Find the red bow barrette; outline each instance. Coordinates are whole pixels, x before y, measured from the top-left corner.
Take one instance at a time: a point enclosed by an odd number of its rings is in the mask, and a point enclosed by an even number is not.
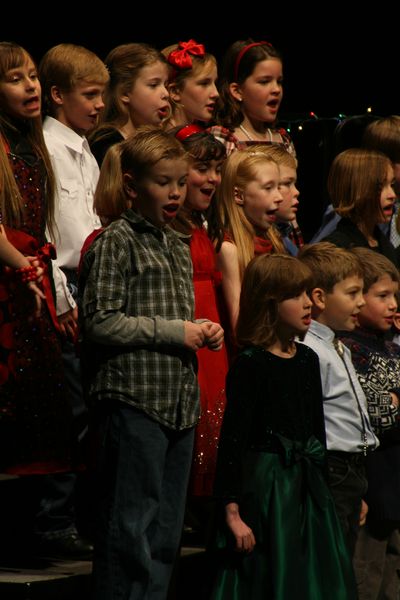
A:
[[[167,59],[169,63],[178,69],[184,69],[192,67],[192,56],[204,57],[205,53],[205,48],[203,44],[199,44],[194,40],[192,39],[187,42],[179,42],[178,49],[174,50],[169,54]]]
[[[205,133],[205,129],[203,127],[199,126],[196,124],[187,124],[175,133],[175,137],[181,142],[185,140],[186,138],[198,133]]]

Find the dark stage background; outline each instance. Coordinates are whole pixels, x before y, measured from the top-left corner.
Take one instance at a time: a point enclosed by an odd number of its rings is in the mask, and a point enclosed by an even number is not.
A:
[[[298,152],[301,201],[299,220],[307,240],[319,225],[326,200],[325,180],[333,155],[343,147],[355,144],[370,113],[381,116],[399,113],[398,82],[400,36],[398,32],[399,8],[385,14],[369,14],[363,7],[363,15],[350,19],[343,6],[326,4],[312,11],[310,4],[294,13],[289,5],[275,8],[273,14],[267,4],[249,4],[244,7],[252,14],[237,14],[229,5],[187,4],[182,8],[174,4],[165,5],[161,10],[149,5],[141,7],[148,17],[137,18],[134,4],[126,5],[108,3],[107,13],[93,5],[93,16],[88,16],[89,5],[55,4],[46,14],[47,27],[40,23],[36,8],[10,8],[16,15],[0,25],[0,39],[20,42],[38,61],[48,48],[60,42],[70,42],[85,45],[103,58],[116,45],[128,42],[147,42],[161,49],[171,43],[192,38],[205,44],[207,50],[219,59],[230,44],[238,39],[268,40],[282,53],[284,68],[284,98],[280,113],[281,123],[289,128]],[[360,115],[355,124],[341,128],[340,136],[334,135],[336,127],[345,117]]]

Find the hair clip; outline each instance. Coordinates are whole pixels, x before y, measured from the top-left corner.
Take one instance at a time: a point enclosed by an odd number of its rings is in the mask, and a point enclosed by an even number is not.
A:
[[[177,69],[186,69],[192,67],[192,56],[204,57],[205,53],[205,48],[203,44],[198,44],[195,40],[191,39],[187,42],[179,42],[178,48],[170,53],[167,58],[167,61]]]
[[[184,140],[192,135],[196,134],[197,133],[204,133],[205,129],[198,125],[194,124],[187,124],[176,132],[175,137],[177,139],[182,142]]]
[[[266,46],[272,47],[272,44],[266,41],[261,41],[259,42],[254,42],[247,45],[243,47],[237,56],[234,67],[234,81],[237,82],[238,80],[238,74],[239,66],[244,54],[250,49],[257,46],[268,45]]]

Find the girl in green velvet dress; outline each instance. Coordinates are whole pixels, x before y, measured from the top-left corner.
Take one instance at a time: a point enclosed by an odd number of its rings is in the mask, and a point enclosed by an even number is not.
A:
[[[311,286],[312,275],[306,266],[293,257],[276,254],[258,256],[249,263],[243,279],[237,328],[237,341],[242,350],[229,372],[227,380],[227,405],[222,428],[218,458],[215,492],[223,505],[223,514],[217,536],[219,558],[216,578],[212,596],[213,600],[254,600],[258,599],[291,600],[352,600],[357,598],[352,568],[325,476],[325,433],[318,357],[309,347],[295,342],[294,338],[305,334],[311,322],[311,302],[306,292]]]

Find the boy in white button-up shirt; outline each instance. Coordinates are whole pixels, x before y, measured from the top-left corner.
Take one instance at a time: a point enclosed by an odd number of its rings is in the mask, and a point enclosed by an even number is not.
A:
[[[362,268],[357,257],[349,251],[327,242],[321,242],[301,248],[298,258],[310,267],[314,277],[313,288],[309,293],[313,303],[312,313],[313,321],[303,341],[319,355],[324,406],[324,411],[327,445],[327,457],[329,481],[338,516],[344,530],[349,551],[353,554],[360,520],[360,512],[366,510],[366,505],[361,503],[367,488],[367,482],[365,474],[365,456],[379,444],[370,424],[366,399],[352,363],[350,351],[336,339],[335,334],[339,331],[352,331],[357,323],[357,315],[364,304],[363,289]]]
[[[90,150],[85,134],[96,126],[100,112],[104,108],[103,93],[109,77],[106,67],[94,53],[82,47],[71,44],[60,44],[50,49],[42,59],[39,69],[46,115],[43,126],[45,142],[53,165],[56,182],[56,194],[55,217],[56,229],[54,242],[57,250],[54,272],[58,318],[63,337],[63,354],[66,379],[76,425],[77,436],[81,443],[86,431],[86,412],[80,380],[79,363],[74,346],[77,330],[77,309],[74,299],[81,248],[86,237],[95,229],[101,227],[101,222],[93,210],[93,198],[99,175],[97,163]],[[78,535],[75,524],[74,497],[76,474],[70,473],[49,477],[48,488],[43,498],[39,532],[40,552],[48,555],[72,558],[90,558],[91,546]]]

